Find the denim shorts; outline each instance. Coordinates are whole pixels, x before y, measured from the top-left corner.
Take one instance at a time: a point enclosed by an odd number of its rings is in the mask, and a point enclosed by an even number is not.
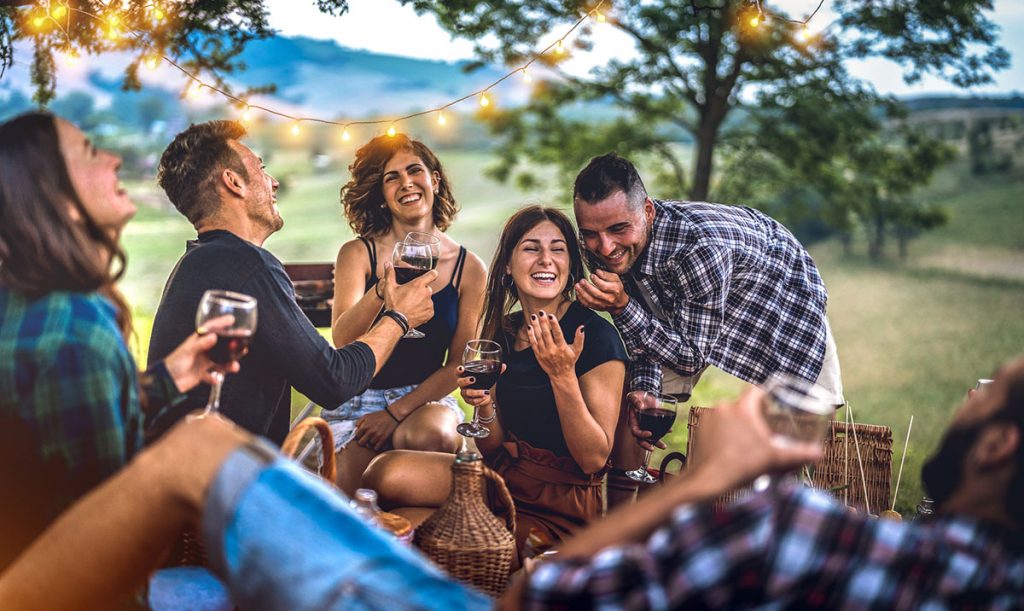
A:
[[[362,417],[371,413],[383,410],[414,390],[418,385],[409,385],[387,389],[368,389],[363,393],[354,397],[337,408],[332,410],[323,409],[321,415],[329,424],[333,432],[336,453],[344,448],[353,437],[357,421]],[[464,414],[454,396],[447,395],[434,401],[443,405],[450,409],[460,422],[464,419]]]

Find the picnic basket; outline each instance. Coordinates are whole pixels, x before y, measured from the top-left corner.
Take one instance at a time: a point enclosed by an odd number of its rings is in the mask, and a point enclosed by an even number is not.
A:
[[[473,452],[459,452],[452,466],[452,481],[450,495],[437,511],[416,529],[414,541],[416,546],[436,564],[454,578],[469,584],[492,596],[498,597],[505,589],[516,552],[514,503],[501,476],[484,466],[479,455]],[[506,513],[504,522],[492,513],[485,500],[484,482],[490,480]]]

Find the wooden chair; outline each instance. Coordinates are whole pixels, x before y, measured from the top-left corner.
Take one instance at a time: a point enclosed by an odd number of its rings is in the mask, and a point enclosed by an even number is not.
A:
[[[861,512],[869,508],[873,515],[889,507],[891,490],[892,434],[890,427],[866,424],[857,424],[852,427],[843,422],[833,420],[824,438],[824,453],[821,460],[809,467],[811,486],[827,491],[839,500]],[[701,444],[701,421],[713,408],[694,406],[689,409],[687,455],[692,458],[694,449]],[[747,489],[738,489],[725,494],[716,502],[729,503],[744,493]],[[868,499],[865,504],[865,491]]]

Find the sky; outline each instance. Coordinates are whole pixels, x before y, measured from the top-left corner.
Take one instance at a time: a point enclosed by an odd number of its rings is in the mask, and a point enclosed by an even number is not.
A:
[[[349,0],[350,11],[341,17],[330,17],[319,12],[312,0],[268,0],[272,26],[287,36],[304,36],[321,39],[332,39],[347,47],[409,57],[452,61],[473,58],[472,43],[464,39],[454,39],[440,27],[432,15],[418,16],[411,6],[404,6],[397,0]],[[1010,51],[1013,63],[1010,68],[997,74],[995,83],[964,91],[935,77],[926,77],[912,86],[904,84],[900,67],[885,60],[873,59],[849,64],[853,75],[872,82],[879,92],[900,95],[918,95],[931,93],[990,94],[1024,92],[1024,71],[1020,68],[1024,59],[1024,0],[994,0],[994,10],[990,17],[1000,29],[1000,43]],[[629,54],[633,47],[624,34],[608,28],[595,30],[595,50],[577,56],[565,68],[580,74],[612,57]],[[819,0],[761,0],[767,10],[782,10],[794,17],[805,15],[814,10]],[[826,28],[833,17],[827,1],[811,23],[812,28]],[[572,24],[565,23],[553,29],[546,42],[552,42]]]

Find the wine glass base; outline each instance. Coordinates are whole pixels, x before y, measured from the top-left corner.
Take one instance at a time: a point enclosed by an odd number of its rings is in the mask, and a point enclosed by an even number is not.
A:
[[[626,476],[635,481],[650,484],[659,481],[649,473],[646,469],[641,467],[630,471],[624,472]]]
[[[424,333],[416,329],[410,329],[402,338],[416,339],[420,339],[425,337]]]
[[[460,423],[456,429],[459,434],[465,437],[476,438],[487,438],[490,434],[490,430],[484,427],[481,427],[472,423]]]

